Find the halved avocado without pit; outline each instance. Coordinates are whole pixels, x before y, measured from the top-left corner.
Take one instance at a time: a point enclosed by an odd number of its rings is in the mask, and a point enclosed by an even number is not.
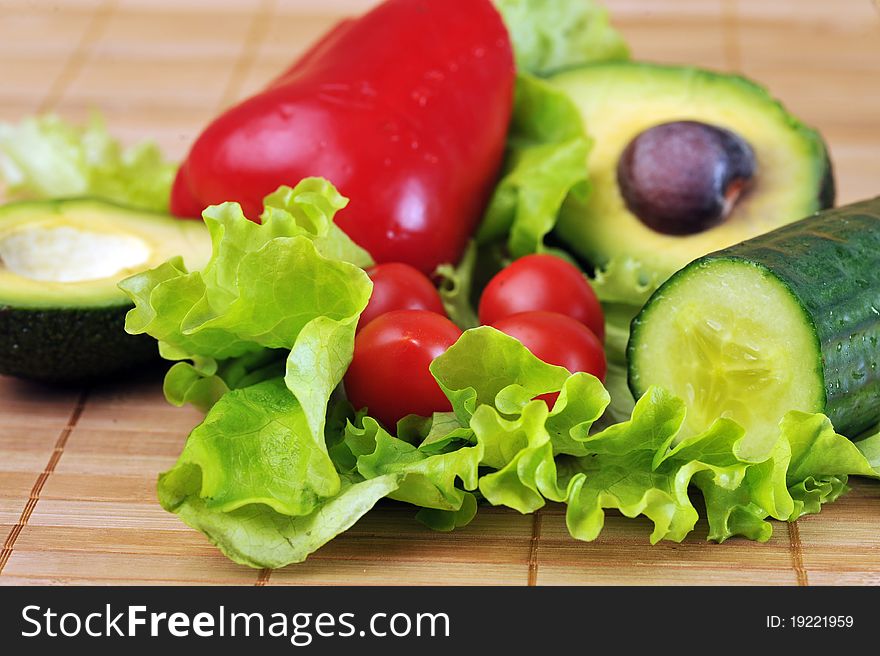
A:
[[[599,270],[620,259],[637,268],[641,284],[650,292],[693,259],[759,235],[833,205],[834,182],[827,150],[820,135],[797,120],[762,87],[742,77],[687,67],[616,61],[571,69],[553,76],[550,81],[569,94],[579,110],[593,145],[587,161],[591,190],[586,199],[568,198],[560,217],[556,234],[573,250]]]
[[[210,256],[211,244],[207,229],[201,221],[184,221],[162,214],[128,208],[101,200],[85,198],[44,201],[23,201],[0,206],[0,373],[49,382],[79,382],[108,376],[157,357],[156,341],[144,335],[132,336],[124,331],[124,318],[132,303],[117,286],[120,280],[180,255],[190,269],[202,268]]]

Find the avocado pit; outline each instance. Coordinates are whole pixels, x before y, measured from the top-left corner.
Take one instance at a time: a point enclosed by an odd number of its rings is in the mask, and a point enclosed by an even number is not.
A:
[[[687,235],[702,232],[725,221],[737,202],[752,184],[756,170],[756,160],[753,149],[741,136],[727,129],[696,121],[674,121],[653,126],[637,135],[625,148],[618,163],[617,176],[619,187],[626,206],[643,224],[660,233],[672,235]]]

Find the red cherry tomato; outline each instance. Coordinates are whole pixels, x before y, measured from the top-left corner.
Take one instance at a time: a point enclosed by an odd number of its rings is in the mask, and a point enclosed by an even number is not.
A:
[[[358,331],[379,316],[395,310],[426,310],[446,316],[441,299],[435,287],[427,277],[415,268],[403,263],[387,263],[374,266],[366,271],[373,281],[373,291],[368,304],[360,318],[358,326]]]
[[[541,311],[532,311],[509,316],[495,322],[492,327],[517,339],[537,357],[547,363],[563,367],[571,373],[580,372],[590,373],[604,382],[607,369],[607,362],[602,344],[593,332],[583,324],[568,316],[557,313]],[[536,397],[544,400],[552,408],[559,393],[550,393]]]
[[[596,294],[583,274],[578,268],[562,259],[551,255],[538,254],[526,256],[515,261],[496,275],[488,284],[482,294],[478,311],[481,324],[493,325],[499,320],[514,314],[539,310],[564,314],[586,325],[603,342],[605,334],[604,315]]]
[[[366,407],[369,415],[381,422],[386,428],[393,429],[398,420],[409,414],[429,416],[434,412],[451,411],[451,405],[429,370],[430,363],[449,348],[461,336],[461,330],[447,318],[436,313],[422,310],[398,310],[381,315],[364,327],[356,336],[353,359],[344,379],[345,390],[351,403],[358,409]]]

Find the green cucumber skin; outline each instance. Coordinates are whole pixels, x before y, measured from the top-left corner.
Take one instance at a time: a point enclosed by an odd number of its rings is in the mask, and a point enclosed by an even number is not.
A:
[[[838,432],[854,437],[880,421],[880,197],[833,209],[826,210],[768,233],[698,259],[686,268],[711,265],[712,261],[737,259],[758,266],[782,282],[805,310],[819,345],[817,368],[821,368],[825,391],[825,407],[821,409],[828,415]],[[641,315],[634,320],[632,334],[638,331]]]
[[[0,374],[8,375],[50,383],[69,384],[94,381],[106,378],[130,368],[159,359],[156,341],[146,335],[128,335],[124,329],[124,319],[130,305],[96,308],[63,308],[31,309],[0,306]]]
[[[737,257],[761,264],[772,272],[789,287],[811,317],[820,344],[826,396],[825,411],[838,431],[850,435],[857,435],[880,420],[880,292],[880,197],[824,212],[724,250],[709,257]]]

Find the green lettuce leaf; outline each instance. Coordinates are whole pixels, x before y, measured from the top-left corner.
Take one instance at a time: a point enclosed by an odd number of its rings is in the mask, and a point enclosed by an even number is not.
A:
[[[495,0],[508,28],[519,72],[503,176],[493,195],[476,238],[481,245],[504,239],[513,258],[544,250],[544,237],[554,228],[562,203],[570,194],[583,199],[588,192],[586,162],[590,144],[576,107],[567,95],[538,78],[563,68],[594,62],[629,58],[628,49],[619,34],[611,27],[607,11],[591,0]]]
[[[534,396],[560,390],[568,375],[564,368],[547,364],[537,358],[518,341],[488,326],[484,326],[464,332],[463,336],[443,354],[432,362],[430,369],[442,389],[452,404],[454,413],[462,424],[468,424],[478,405],[484,404],[493,406],[497,403],[502,411],[516,411]]]
[[[476,498],[467,490],[476,490],[478,483],[478,469],[482,456],[481,445],[468,446],[445,452],[437,452],[430,441],[424,449],[392,436],[373,419],[365,418],[361,429],[350,424],[346,432],[345,443],[355,457],[357,472],[366,479],[392,474],[402,476],[398,488],[388,494],[390,498],[421,507],[418,518],[433,528],[447,530],[468,524],[476,513]],[[462,426],[448,423],[444,425],[456,432]]]
[[[202,532],[228,557],[236,563],[256,568],[277,568],[304,561],[310,554],[352,526],[382,498],[397,487],[399,476],[389,475],[366,480],[353,480],[343,477],[338,494],[326,499],[308,515],[294,516],[282,514],[263,504],[251,504],[229,512],[217,512],[207,508],[204,500],[195,495],[188,497],[177,505],[163,504],[166,509],[176,513],[185,523]]]
[[[92,196],[104,198],[134,207],[167,212],[176,165],[165,161],[156,145],[144,142],[126,149],[109,134],[100,115],[94,114],[86,125],[81,127],[66,122],[53,114],[26,118],[17,125],[0,122],[0,181],[5,182],[7,195],[10,199],[25,198],[51,198],[75,196]]]
[[[605,385],[611,396],[611,403],[608,410],[609,418],[616,422],[624,421],[631,415],[635,402],[628,384],[628,368],[626,351],[629,339],[631,322],[641,309],[641,306],[620,303],[602,302],[605,322],[605,350],[607,365]]]
[[[624,421],[631,415],[635,402],[627,384],[627,363],[626,350],[630,334],[630,324],[662,281],[646,279],[636,261],[630,258],[621,257],[611,260],[605,267],[596,269],[590,280],[591,285],[602,303],[606,326],[605,349],[608,367],[605,384],[612,398],[608,411],[609,419],[618,422]]]
[[[220,417],[241,422],[253,412],[247,400],[251,384],[268,376],[284,374],[284,387],[275,384],[275,397],[288,397],[295,404],[277,421],[288,427],[286,440],[271,439],[307,463],[305,470],[289,456],[285,463],[294,474],[283,482],[297,498],[273,507],[277,512],[298,516],[313,511],[320,499],[337,493],[340,482],[325,445],[324,424],[328,401],[350,363],[356,324],[373,288],[362,268],[335,257],[343,256],[365,264],[369,258],[332,224],[333,214],[346,203],[326,180],[307,179],[292,190],[284,187],[267,198],[261,225],[247,220],[236,203],[209,208],[203,213],[213,241],[213,254],[203,271],[188,273],[177,259],[120,283],[136,305],[127,315],[126,330],[135,333],[145,332],[160,340],[160,353],[170,359],[191,359],[193,363],[173,367],[166,378],[165,391],[173,403],[191,402],[203,409],[222,407]],[[227,443],[205,427],[213,426],[217,415],[210,413],[204,423],[192,433],[175,470],[198,468],[208,482],[230,466]],[[246,474],[257,487],[252,490],[230,489],[228,480],[220,486],[229,494],[224,510],[278,498],[278,492],[268,484],[283,478],[247,470]],[[275,349],[289,349],[283,371],[279,366]],[[218,494],[205,487],[199,494],[216,500]],[[304,470],[315,473],[315,482],[300,477]],[[221,436],[230,433],[230,427],[220,423]],[[171,485],[180,478],[172,472],[167,479]],[[241,395],[228,390],[242,386]],[[267,454],[255,451],[255,457],[267,458]]]
[[[397,423],[397,437],[411,444],[418,445],[420,451],[429,455],[449,452],[475,442],[473,432],[464,424],[459,421],[454,412],[435,412],[429,419],[411,415]]]
[[[647,276],[639,262],[630,257],[622,256],[611,260],[602,266],[597,268],[591,282],[600,300],[606,304],[641,308],[663,281],[659,278]]]
[[[583,196],[588,192],[586,162],[590,144],[582,125],[579,112],[567,95],[538,78],[520,73],[517,79],[515,102],[503,177],[494,192],[477,235],[478,242],[484,244],[505,238],[512,257],[518,257],[543,250],[543,239],[554,227],[563,202],[570,192]]]
[[[471,240],[457,266],[450,264],[442,264],[435,270],[435,275],[439,280],[438,290],[447,316],[458,326],[464,330],[478,326],[479,322],[472,296],[474,292],[475,282],[474,278],[479,255],[476,243]]]
[[[866,459],[875,472],[880,472],[880,424],[873,429],[868,431],[855,442],[855,445]]]
[[[605,351],[608,364],[606,383],[612,398],[609,415],[614,421],[624,421],[631,413],[635,402],[627,385],[627,366],[626,349],[630,334],[630,324],[653,293],[663,281],[659,278],[647,276],[638,262],[628,257],[621,257],[610,260],[605,266],[596,269],[590,282],[603,306],[606,329]]]
[[[629,51],[621,36],[611,26],[607,10],[592,0],[495,0],[495,4],[502,16],[510,34],[518,69],[537,75],[546,75],[563,68],[590,62],[625,59],[629,58]]]
[[[311,431],[301,404],[287,388],[281,377],[241,389],[228,392],[210,410],[202,423],[193,430],[174,468],[160,477],[159,495],[163,505],[172,506],[183,497],[198,496],[208,511],[228,512],[250,504],[265,504],[282,515],[305,515],[311,513],[323,499],[337,495],[340,485],[340,479],[326,451],[324,440],[309,439]]]
[[[193,362],[177,362],[170,368],[165,377],[163,391],[169,403],[178,406],[190,404],[206,413],[228,390],[244,388],[257,383],[284,375],[287,352],[283,350],[264,349],[243,356],[222,361],[218,363],[212,359],[194,358]]]
[[[767,518],[791,521],[808,512],[817,512],[822,504],[836,499],[844,489],[847,474],[874,475],[872,470],[846,437],[835,434],[825,416],[791,412],[781,421],[779,433],[761,444],[731,420],[719,419],[704,433],[679,441],[685,408],[681,400],[655,388],[636,403],[632,420],[610,427],[590,438],[585,444],[593,457],[580,460],[577,472],[585,474],[567,499],[569,528],[574,536],[592,540],[602,527],[603,508],[615,508],[628,517],[643,513],[655,522],[651,543],[664,539],[680,541],[691,531],[698,515],[688,493],[689,486],[701,491],[709,526],[709,538],[720,542],[737,535],[765,542],[773,532]]]
[[[309,434],[300,405],[280,377],[225,394],[209,412],[204,422],[193,431],[175,467],[161,476],[157,490],[162,506],[205,534],[234,561],[254,567],[278,567],[299,561],[353,524],[381,498],[388,497],[420,506],[417,518],[437,530],[448,530],[468,524],[477,511],[476,497],[466,490],[476,490],[481,447],[472,446],[443,453],[424,451],[391,435],[370,418],[363,419],[363,428],[347,423],[342,444],[353,467],[338,474],[333,462],[325,457],[323,449],[303,438]]]
[[[159,340],[163,355],[169,359],[187,359],[197,356],[218,360],[236,357],[264,348],[291,348],[293,340],[308,323],[322,316],[345,322],[357,317],[368,299],[371,287],[367,276],[354,264],[332,257],[340,250],[356,249],[332,221],[335,212],[347,203],[326,180],[311,178],[300,183],[295,189],[283,188],[266,199],[268,203],[279,194],[288,194],[287,208],[267,206],[261,225],[247,220],[236,202],[209,207],[202,213],[213,242],[213,255],[202,271],[188,272],[178,257],[154,269],[124,280],[120,285],[136,305],[126,318],[126,330],[132,333],[147,333]],[[362,251],[356,257],[359,264],[366,259]],[[349,242],[342,248],[336,242]]]
[[[131,333],[147,333],[158,339],[162,356],[178,361],[166,375],[165,394],[175,404],[191,403],[208,412],[203,422],[192,431],[176,465],[160,477],[158,491],[161,504],[204,532],[235,560],[256,566],[299,560],[352,523],[380,498],[397,486],[402,477],[391,475],[365,485],[362,477],[341,476],[328,450],[327,435],[340,429],[335,407],[330,409],[331,425],[327,427],[328,404],[350,362],[356,324],[373,287],[362,268],[372,260],[333,223],[334,214],[347,203],[326,180],[308,178],[292,189],[284,187],[267,197],[260,224],[249,221],[234,203],[207,208],[204,215],[213,243],[212,257],[201,271],[187,272],[179,257],[119,284],[136,305],[127,315],[126,328]]]
[[[483,452],[482,466],[494,469],[480,477],[479,490],[489,502],[532,513],[548,500],[567,503],[567,525],[573,537],[592,541],[601,531],[606,509],[614,509],[631,518],[643,514],[655,523],[651,543],[664,539],[680,541],[692,530],[700,514],[689,497],[695,488],[703,494],[711,539],[722,541],[736,534],[758,540],[768,540],[773,529],[766,519],[792,520],[837,498],[845,489],[847,475],[876,476],[876,472],[854,444],[834,432],[826,416],[792,412],[782,420],[778,435],[756,439],[731,420],[719,419],[701,435],[685,437],[681,430],[686,410],[684,401],[654,387],[636,403],[630,419],[595,432],[610,397],[598,380],[586,374],[569,375],[536,359],[517,342],[488,327],[469,331],[431,366],[433,372],[452,403],[459,422],[467,422]],[[550,391],[562,391],[552,410],[532,397]]]

